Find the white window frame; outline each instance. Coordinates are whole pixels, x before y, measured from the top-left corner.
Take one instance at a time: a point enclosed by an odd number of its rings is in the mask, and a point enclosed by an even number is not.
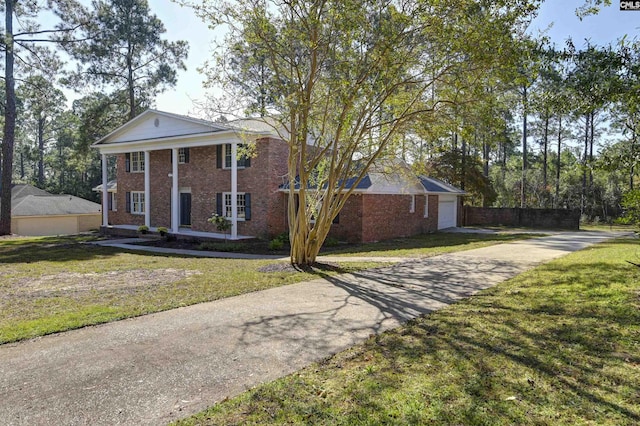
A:
[[[245,221],[246,205],[245,192],[237,192],[237,217],[238,221]],[[223,214],[225,218],[232,219],[231,202],[231,192],[223,192],[222,196],[223,198]]]
[[[415,213],[416,205],[416,197],[415,195],[411,195],[411,199],[409,211],[411,213]]]
[[[427,218],[429,217],[428,208],[429,210],[429,195],[427,194],[425,194],[425,204],[424,217]]]
[[[231,144],[222,144],[222,163],[223,169],[227,170],[231,169],[231,154],[232,156]],[[238,164],[237,169],[244,169],[246,166]],[[244,144],[238,144],[238,149],[244,148]],[[237,162],[242,158],[238,153],[236,160]],[[230,160],[227,164],[227,157]]]
[[[178,148],[178,163],[181,164],[185,164],[186,162],[186,150],[189,148],[184,148],[184,147],[182,148]]]
[[[145,156],[143,151],[138,152],[132,152],[130,155],[130,171],[133,173],[143,173],[145,170]]]
[[[109,192],[109,196],[111,197],[111,211],[117,211],[117,193],[113,192]]]
[[[144,191],[133,191],[129,193],[131,198],[130,202],[131,210],[131,214],[141,215],[145,215],[145,195]]]

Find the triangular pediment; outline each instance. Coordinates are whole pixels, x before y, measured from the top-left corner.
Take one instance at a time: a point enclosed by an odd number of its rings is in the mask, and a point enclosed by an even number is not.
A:
[[[227,127],[221,124],[165,112],[149,109],[101,139],[94,145],[104,145],[138,141],[151,140],[181,136],[203,134],[230,130]]]

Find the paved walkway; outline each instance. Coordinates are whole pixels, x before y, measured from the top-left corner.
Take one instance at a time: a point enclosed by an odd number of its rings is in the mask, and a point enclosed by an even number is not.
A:
[[[356,274],[320,279],[93,327],[53,335],[25,342],[0,346],[0,422],[4,425],[160,425],[197,412],[228,396],[235,395],[257,384],[283,376],[362,341],[372,334],[397,326],[407,320],[443,307],[502,281],[538,264],[613,237],[611,233],[581,232],[561,234],[407,262]]]

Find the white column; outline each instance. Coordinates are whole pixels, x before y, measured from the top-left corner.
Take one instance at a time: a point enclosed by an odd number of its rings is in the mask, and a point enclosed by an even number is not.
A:
[[[144,182],[145,204],[144,206],[145,210],[145,226],[150,227],[151,226],[150,215],[150,207],[151,203],[150,196],[150,155],[149,151],[144,151],[144,162],[145,166],[144,175]]]
[[[179,229],[179,198],[178,175],[178,148],[172,148],[172,180],[171,203],[171,231],[174,233],[178,233]]]
[[[107,227],[108,225],[108,195],[109,197],[107,185],[108,181],[107,158],[106,154],[102,154],[102,184],[103,188],[102,195],[102,217],[103,221],[102,226]]]
[[[237,239],[238,233],[237,229],[238,225],[237,208],[237,143],[232,141],[231,146],[231,204],[232,218],[231,239]]]

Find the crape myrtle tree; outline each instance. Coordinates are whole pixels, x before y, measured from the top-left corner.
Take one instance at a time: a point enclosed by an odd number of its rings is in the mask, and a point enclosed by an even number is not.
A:
[[[335,218],[360,180],[364,178],[372,165],[397,154],[403,133],[418,119],[437,121],[442,105],[454,101],[438,94],[448,91],[434,91],[434,85],[452,85],[469,71],[483,69],[488,72],[510,52],[514,27],[521,25],[536,9],[537,2],[504,0],[471,2],[465,1],[314,0],[288,1],[248,0],[231,2],[202,0],[187,2],[211,27],[223,26],[228,29],[226,42],[208,73],[209,80],[224,82],[234,101],[251,99],[247,112],[257,116],[268,110],[272,126],[288,144],[288,217],[292,264],[308,265],[314,262]]]

